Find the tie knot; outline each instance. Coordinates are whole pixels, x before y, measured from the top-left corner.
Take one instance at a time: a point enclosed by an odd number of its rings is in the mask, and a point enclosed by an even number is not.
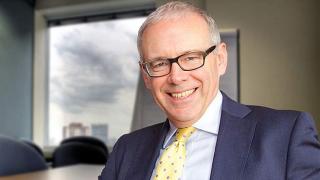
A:
[[[193,133],[196,129],[195,128],[191,126],[192,127],[180,128],[178,129],[176,133],[176,140],[182,142],[186,142],[187,140]]]

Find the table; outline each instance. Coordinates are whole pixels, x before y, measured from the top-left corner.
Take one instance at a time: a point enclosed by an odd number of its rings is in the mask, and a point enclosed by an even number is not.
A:
[[[0,177],[0,180],[97,180],[104,166],[105,165],[92,165],[78,164],[80,165],[75,165],[62,167],[51,169],[22,174],[3,177]]]

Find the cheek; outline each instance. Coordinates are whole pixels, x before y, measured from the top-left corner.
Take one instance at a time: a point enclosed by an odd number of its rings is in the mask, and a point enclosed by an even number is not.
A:
[[[208,68],[207,66],[208,72],[209,72],[211,77],[216,78],[219,76],[219,70],[217,62],[217,59],[210,59],[209,63],[208,64]]]
[[[203,82],[204,86],[206,86],[210,91],[218,86],[217,83],[218,83],[219,75],[218,69],[216,63],[211,62],[210,64],[209,62],[207,67],[206,65],[205,71],[204,71],[202,76],[203,78]]]
[[[162,88],[164,86],[165,80],[164,80],[161,78],[156,78],[150,81],[151,89],[154,95],[160,96],[158,95],[161,94]]]
[[[164,111],[165,111],[165,94],[164,94],[162,89],[164,85],[165,81],[164,81],[160,79],[154,79],[151,81],[150,82],[151,87],[150,90],[155,103]]]

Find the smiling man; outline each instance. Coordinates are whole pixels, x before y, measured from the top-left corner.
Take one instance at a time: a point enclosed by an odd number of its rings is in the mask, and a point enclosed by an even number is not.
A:
[[[154,100],[167,115],[167,121],[131,133],[123,136],[119,139],[99,179],[114,180],[140,180],[159,179],[206,180],[210,179],[225,180],[241,179],[245,180],[296,179],[320,179],[320,147],[313,121],[309,115],[304,112],[275,110],[263,107],[253,106],[246,106],[233,101],[219,90],[219,79],[225,73],[227,65],[227,57],[226,44],[221,42],[219,32],[214,20],[203,11],[187,3],[173,1],[160,7],[148,17],[139,30],[138,41],[138,47],[141,59],[140,64],[145,85],[152,93]]]
[[[226,45],[223,43],[219,43],[220,39],[219,37],[212,38],[206,21],[198,14],[186,11],[178,13],[169,19],[149,24],[142,33],[140,45],[140,52],[142,59],[141,64],[146,73],[142,74],[147,88],[150,89],[156,102],[166,113],[170,121],[176,127],[188,127],[198,121],[214,98],[218,92],[219,78],[225,72],[227,64],[227,58]],[[166,59],[176,57],[177,63],[168,62]],[[212,35],[219,36],[218,31]]]

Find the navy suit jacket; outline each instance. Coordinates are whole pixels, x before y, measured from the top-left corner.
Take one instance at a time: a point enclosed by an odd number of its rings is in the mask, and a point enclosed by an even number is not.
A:
[[[211,180],[303,180],[320,180],[320,145],[317,137],[317,133],[312,119],[307,113],[294,111],[282,111],[256,106],[246,106],[233,101],[224,94],[223,98],[221,119],[211,174]],[[169,124],[167,121],[131,133],[123,136],[118,140],[108,161],[98,180],[149,180],[153,170],[161,148],[169,128]],[[202,180],[200,176],[198,180]]]

